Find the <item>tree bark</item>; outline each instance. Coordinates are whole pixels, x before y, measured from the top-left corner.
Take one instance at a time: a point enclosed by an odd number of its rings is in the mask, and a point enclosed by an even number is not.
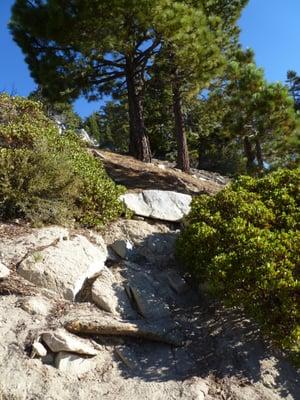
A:
[[[247,173],[252,172],[255,166],[254,164],[255,158],[255,154],[252,148],[252,145],[248,136],[245,136],[244,141],[244,152],[247,159]]]
[[[256,137],[255,142],[256,153],[256,157],[258,164],[259,167],[262,171],[264,168],[264,163],[262,151],[261,145],[258,137],[257,139]]]
[[[149,140],[147,136],[144,122],[143,113],[142,100],[140,96],[137,92],[135,72],[134,67],[134,63],[130,58],[126,58],[126,78],[128,98],[129,115],[130,131],[130,136],[129,151],[131,155],[140,160],[146,162],[151,162],[151,153]]]
[[[182,102],[180,90],[180,83],[177,75],[175,72],[173,79],[172,85],[173,99],[173,109],[175,122],[175,126],[177,145],[177,164],[178,168],[185,172],[190,172],[190,165],[186,134],[185,130],[183,114],[182,109]]]

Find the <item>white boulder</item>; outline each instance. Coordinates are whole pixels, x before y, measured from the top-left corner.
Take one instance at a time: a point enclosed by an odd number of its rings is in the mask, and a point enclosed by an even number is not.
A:
[[[192,197],[189,195],[170,191],[154,190],[146,190],[139,193],[128,193],[120,197],[127,207],[137,215],[156,219],[174,222],[180,221],[183,217],[189,213]]]
[[[54,245],[51,245],[39,251],[36,251],[27,256],[19,265],[18,272],[24,278],[38,286],[49,289],[61,295],[66,299],[73,301],[80,290],[85,280],[93,277],[99,273],[104,267],[104,263],[107,257],[107,251],[106,247],[95,246],[83,236],[78,235],[71,239],[60,241]]]

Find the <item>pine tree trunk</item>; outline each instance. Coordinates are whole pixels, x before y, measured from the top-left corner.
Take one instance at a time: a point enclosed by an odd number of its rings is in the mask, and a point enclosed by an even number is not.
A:
[[[247,172],[249,173],[253,171],[255,167],[254,160],[255,162],[255,156],[254,152],[252,148],[252,145],[248,136],[245,136],[244,141],[244,152],[247,159]]]
[[[147,136],[144,122],[143,113],[142,102],[140,97],[137,93],[136,86],[136,82],[133,63],[128,57],[126,60],[126,78],[128,98],[129,115],[130,131],[130,136],[129,151],[131,155],[140,160],[146,162],[151,162],[151,153],[149,140]]]
[[[256,157],[258,164],[259,167],[262,171],[264,168],[264,162],[263,157],[262,150],[260,142],[258,138],[256,138],[255,141],[256,153]]]
[[[180,85],[178,77],[174,74],[172,85],[173,97],[173,109],[175,122],[175,126],[177,145],[177,164],[178,168],[185,172],[190,172],[190,165],[186,134],[185,131],[184,121],[182,109],[182,102],[180,90]]]

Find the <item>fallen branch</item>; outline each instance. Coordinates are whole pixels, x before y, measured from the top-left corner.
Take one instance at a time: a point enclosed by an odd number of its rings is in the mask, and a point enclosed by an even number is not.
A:
[[[68,331],[77,334],[103,335],[108,336],[125,336],[134,337],[170,344],[177,346],[181,345],[182,341],[172,333],[172,329],[147,324],[143,321],[135,320],[137,321],[123,321],[109,315],[104,314],[96,319],[85,317],[81,319],[76,319],[66,322],[65,327]]]

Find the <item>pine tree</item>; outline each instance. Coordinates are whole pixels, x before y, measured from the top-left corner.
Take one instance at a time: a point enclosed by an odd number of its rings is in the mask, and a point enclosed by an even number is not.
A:
[[[185,126],[184,107],[187,98],[197,94],[203,89],[208,87],[211,80],[219,74],[226,62],[226,55],[237,40],[238,31],[236,22],[247,0],[238,0],[231,2],[224,0],[215,0],[208,2],[199,0],[187,1],[173,1],[172,6],[158,17],[159,22],[157,28],[163,38],[163,48],[161,60],[165,74],[171,85],[173,98],[173,109],[178,152],[177,159],[178,167],[184,171],[189,173],[190,165]],[[181,27],[175,36],[172,27]]]
[[[290,69],[287,73],[287,80],[286,80],[288,87],[289,92],[292,96],[294,100],[294,107],[296,111],[300,110],[300,78],[295,71],[291,70]]]
[[[228,70],[226,87],[222,94],[223,98],[227,103],[229,110],[224,118],[224,126],[230,131],[233,136],[238,137],[243,140],[244,148],[244,153],[247,160],[247,170],[250,172],[257,169],[264,170],[265,166],[264,152],[268,157],[269,164],[280,150],[279,142],[283,143],[285,137],[292,134],[296,125],[296,117],[293,107],[293,102],[286,88],[283,84],[277,83],[270,84],[265,81],[263,69],[257,68],[253,60],[253,53],[249,51],[237,53],[237,61],[234,61],[229,65]]]
[[[99,116],[97,112],[94,112],[86,119],[84,123],[84,127],[88,133],[90,137],[91,137],[97,141],[99,144],[100,142],[100,138],[101,134],[100,133],[99,120]]]
[[[66,128],[69,129],[76,130],[81,128],[83,122],[80,116],[75,112],[71,103],[67,101],[51,101],[43,95],[41,88],[39,88],[29,94],[28,98],[32,100],[39,101],[43,106],[45,113],[51,118],[58,116],[63,122]]]
[[[150,2],[146,0],[133,1],[119,0],[49,0],[41,2],[40,0],[16,0],[12,10],[12,16],[10,27],[14,39],[24,52],[33,77],[43,89],[44,94],[48,97],[56,99],[58,95],[68,100],[77,98],[81,94],[86,95],[88,99],[97,99],[105,93],[117,90],[127,89],[130,123],[130,147],[131,153],[141,160],[150,161],[151,157],[143,116],[142,94],[146,70],[151,59],[158,50],[160,45],[160,39],[153,28],[153,16],[163,0],[154,0]]]

